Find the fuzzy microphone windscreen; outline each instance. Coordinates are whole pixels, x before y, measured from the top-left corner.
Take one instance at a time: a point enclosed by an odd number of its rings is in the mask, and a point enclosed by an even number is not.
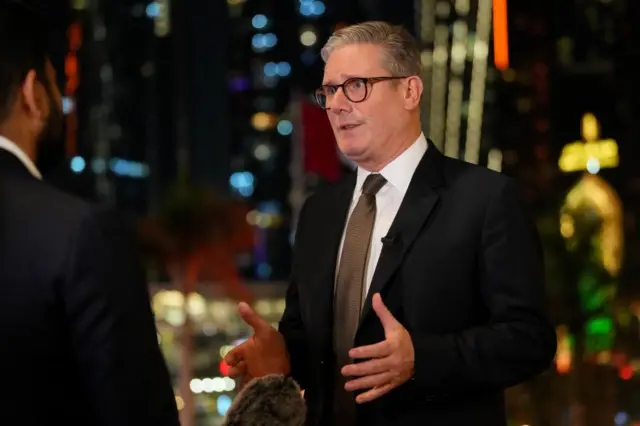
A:
[[[237,396],[229,409],[223,426],[303,426],[306,418],[306,405],[299,386],[293,379],[279,375],[267,375],[250,381]]]

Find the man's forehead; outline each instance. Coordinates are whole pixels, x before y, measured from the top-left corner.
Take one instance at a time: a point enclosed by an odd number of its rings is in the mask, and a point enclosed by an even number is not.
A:
[[[337,64],[325,67],[323,78],[323,84],[339,84],[351,78],[367,78],[384,76],[388,74],[381,65],[379,60],[376,58],[368,58],[361,61],[351,61],[341,64]]]

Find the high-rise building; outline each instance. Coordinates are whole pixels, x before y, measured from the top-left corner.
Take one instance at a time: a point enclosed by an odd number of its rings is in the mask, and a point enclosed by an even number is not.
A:
[[[276,279],[288,277],[290,267],[290,214],[289,195],[291,183],[290,169],[293,123],[289,107],[293,87],[292,80],[297,73],[302,72],[298,67],[299,43],[300,35],[295,24],[297,20],[297,1],[289,0],[276,3],[265,1],[228,1],[230,21],[230,40],[228,89],[230,93],[233,115],[229,121],[232,140],[230,186],[233,193],[248,200],[255,207],[248,219],[257,226],[256,246],[251,260],[244,265],[247,275],[260,279]]]
[[[149,194],[149,166],[147,162],[148,151],[154,147],[153,133],[149,125],[149,95],[154,91],[147,81],[152,68],[149,55],[153,39],[153,22],[148,15],[150,11],[145,4],[133,0],[115,5],[110,2],[73,0],[71,4],[71,21],[67,31],[68,47],[64,62],[63,106],[66,117],[66,153],[69,160],[68,167],[76,176],[68,185],[85,196],[130,212],[141,213],[147,209]]]
[[[500,158],[493,154],[492,161],[487,161],[494,142],[490,124],[492,120],[492,104],[495,98],[491,82],[494,76],[490,62],[492,0],[458,0],[453,3],[433,0],[416,0],[414,4],[415,10],[415,31],[422,50],[422,60],[425,71],[423,78],[425,85],[423,127],[427,135],[445,155],[477,164],[489,164],[498,170],[501,166]]]
[[[508,67],[502,70],[496,83],[497,105],[498,116],[494,125],[496,145],[502,150],[503,154],[505,172],[518,178],[529,197],[544,197],[552,189],[551,180],[558,173],[552,153],[550,105],[551,73],[554,62],[552,47],[553,43],[549,19],[550,14],[554,13],[549,1],[538,2],[535,9],[525,2],[508,2],[508,19],[505,23],[507,28],[506,36],[509,59]]]
[[[68,49],[65,61],[64,104],[67,117],[67,152],[70,170],[77,175],[70,185],[83,195],[128,211],[140,214],[153,209],[169,185],[183,179],[192,183],[226,192],[229,172],[228,104],[226,87],[227,13],[225,2],[189,3],[184,2],[133,0],[118,3],[99,1],[71,0],[72,18],[68,31]]]

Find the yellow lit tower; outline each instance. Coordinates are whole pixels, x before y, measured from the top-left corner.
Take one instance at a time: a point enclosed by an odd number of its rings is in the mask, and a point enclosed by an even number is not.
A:
[[[502,159],[500,151],[492,151],[492,126],[486,124],[491,122],[491,108],[486,108],[496,99],[491,83],[496,74],[494,66],[491,62],[492,40],[492,18],[495,9],[500,27],[498,34],[499,45],[497,66],[508,67],[508,51],[506,47],[506,2],[499,0],[457,0],[453,1],[433,0],[415,0],[416,32],[422,48],[422,61],[425,71],[424,77],[425,85],[423,127],[429,136],[445,155],[477,164],[486,164],[495,169],[501,170]]]

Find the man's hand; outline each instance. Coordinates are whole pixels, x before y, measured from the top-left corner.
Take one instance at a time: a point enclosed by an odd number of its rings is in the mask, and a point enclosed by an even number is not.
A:
[[[250,306],[242,301],[237,309],[243,319],[253,330],[254,334],[246,341],[236,347],[225,356],[225,362],[231,367],[229,375],[233,377],[241,376],[243,384],[256,377],[261,377],[268,374],[289,374],[290,370],[289,358],[283,336],[262,318],[253,311]]]
[[[363,403],[376,399],[408,381],[412,377],[414,369],[414,349],[411,337],[408,332],[393,316],[382,301],[380,296],[377,292],[372,298],[372,305],[383,326],[385,334],[385,340],[377,344],[355,348],[348,353],[352,359],[371,359],[360,363],[348,365],[342,368],[342,374],[347,377],[354,376],[359,378],[348,381],[345,385],[345,390],[350,391],[365,389],[370,389],[356,397],[356,402]]]

